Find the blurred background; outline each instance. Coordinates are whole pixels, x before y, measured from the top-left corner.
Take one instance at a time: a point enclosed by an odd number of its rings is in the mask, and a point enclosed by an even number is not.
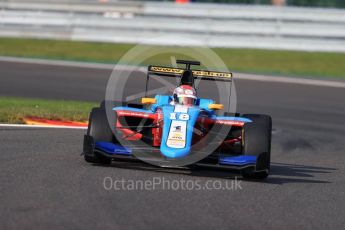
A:
[[[297,6],[318,7],[332,7],[337,8],[337,7],[341,8],[345,7],[345,2],[341,0],[288,0],[176,0],[175,1],[180,3],[194,2],[198,2],[219,3],[240,4],[263,4],[267,5],[271,4],[276,5],[284,5]],[[154,0],[155,1],[173,1],[175,0]]]
[[[0,2],[1,11],[0,16],[0,36],[7,37],[52,39],[120,43],[151,43],[155,45],[196,45],[209,47],[274,49],[283,50],[319,51],[344,52],[345,22],[344,14],[345,10],[339,8],[345,7],[345,2],[338,0],[318,0],[314,1],[308,0],[208,0],[144,1],[101,0],[9,0]],[[147,41],[158,37],[166,37],[155,41]],[[196,43],[185,38],[200,41]]]

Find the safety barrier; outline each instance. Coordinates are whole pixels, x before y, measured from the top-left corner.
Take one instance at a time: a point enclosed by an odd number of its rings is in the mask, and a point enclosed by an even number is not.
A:
[[[9,0],[0,2],[0,36],[26,37],[108,42],[133,43],[142,43],[166,45],[193,45],[215,47],[230,47],[322,51],[345,52],[345,10],[329,9],[263,6],[228,5],[210,4],[179,4],[164,2],[109,1],[105,3],[89,0],[85,1],[49,0]]]

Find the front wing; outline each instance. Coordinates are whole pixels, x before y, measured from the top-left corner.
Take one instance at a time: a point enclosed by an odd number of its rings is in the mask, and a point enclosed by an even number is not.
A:
[[[146,160],[152,162],[155,160],[159,160],[160,162],[164,161],[164,157],[160,158],[155,157],[151,157],[146,159],[142,157],[138,158],[136,156],[143,152],[150,152],[157,153],[157,156],[160,156],[160,150],[156,148],[144,146],[126,147],[116,144],[108,142],[95,142],[92,136],[88,135],[84,135],[84,140],[83,153],[86,155],[92,156],[95,154],[100,154],[107,157],[111,158],[115,160],[125,160],[144,161]],[[200,161],[193,164],[193,166],[196,166],[212,168],[219,168],[236,170],[240,170],[248,168],[256,168],[257,164],[257,156],[237,155],[231,156],[218,153],[217,154],[213,153]]]

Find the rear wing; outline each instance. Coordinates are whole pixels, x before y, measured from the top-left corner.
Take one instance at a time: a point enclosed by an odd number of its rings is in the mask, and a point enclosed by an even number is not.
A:
[[[184,84],[194,87],[194,79],[217,81],[215,82],[222,81],[221,85],[227,88],[223,91],[229,95],[228,102],[222,104],[225,104],[224,111],[229,113],[230,105],[231,90],[232,84],[232,80],[233,74],[229,72],[212,71],[191,69],[191,65],[198,65],[202,64],[198,61],[176,60],[176,64],[184,64],[185,68],[157,66],[152,65],[148,66],[148,70],[146,78],[145,97],[147,96],[149,81],[151,75],[155,75],[167,77],[177,77],[181,79],[179,85]]]
[[[211,71],[203,70],[191,70],[195,79],[215,80],[216,81],[232,81],[232,73],[228,72]],[[148,67],[148,74],[161,75],[161,76],[174,77],[181,77],[181,76],[185,70],[185,69],[180,68],[176,68],[159,66],[152,66],[152,65]]]

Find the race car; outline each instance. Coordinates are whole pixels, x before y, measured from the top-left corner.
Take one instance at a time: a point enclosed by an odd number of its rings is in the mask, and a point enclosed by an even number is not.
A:
[[[201,167],[216,168],[228,170],[238,170],[244,178],[264,179],[269,175],[270,165],[271,139],[272,120],[269,115],[255,114],[241,114],[224,111],[224,105],[215,103],[213,99],[200,97],[196,94],[197,90],[195,84],[196,79],[203,81],[216,81],[231,85],[233,74],[228,72],[201,70],[190,68],[201,64],[195,61],[177,60],[177,64],[184,65],[184,67],[148,66],[145,93],[151,75],[162,77],[172,77],[180,79],[172,95],[156,95],[152,98],[145,97],[141,99],[141,103],[134,104],[122,101],[103,101],[99,107],[93,108],[90,114],[87,133],[84,137],[83,152],[84,158],[88,163],[105,164],[111,164],[112,161],[137,160],[163,167]],[[106,108],[110,106],[110,113]]]

